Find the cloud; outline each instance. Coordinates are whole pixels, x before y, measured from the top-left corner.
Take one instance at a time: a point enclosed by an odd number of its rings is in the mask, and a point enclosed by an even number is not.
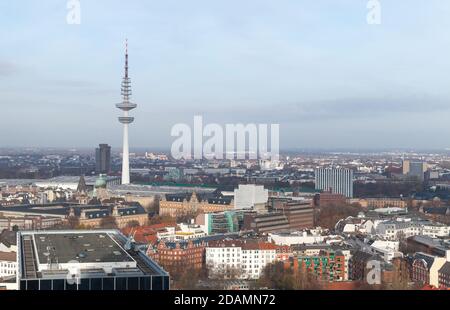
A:
[[[306,120],[317,121],[315,120],[342,119],[367,118],[380,118],[393,115],[398,115],[441,112],[450,110],[450,101],[426,96],[420,96],[418,97],[408,97],[396,98],[392,97],[378,98],[357,98],[341,99],[332,101],[305,103],[285,104],[280,110],[284,111],[282,119],[286,121]]]
[[[18,72],[19,71],[18,66],[12,63],[8,62],[0,61],[0,77],[5,77],[10,76]]]
[[[222,122],[269,123],[326,122],[331,120],[380,119],[394,117],[417,115],[421,114],[426,115],[436,113],[446,113],[450,112],[450,101],[448,100],[431,96],[421,95],[422,96],[388,97],[371,98],[373,97],[346,98],[331,100],[326,100],[272,104],[248,104],[232,105],[220,104],[208,106],[187,107],[179,111],[187,115],[191,115],[196,110],[196,114],[203,115],[211,122]]]

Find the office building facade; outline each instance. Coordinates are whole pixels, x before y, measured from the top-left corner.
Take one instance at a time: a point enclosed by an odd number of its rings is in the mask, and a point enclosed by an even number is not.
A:
[[[97,174],[107,174],[111,172],[111,148],[109,145],[105,144],[100,144],[98,148],[96,150],[96,169],[95,169]]]
[[[315,190],[330,191],[334,194],[341,194],[348,198],[353,198],[353,170],[345,168],[320,168],[315,170]]]

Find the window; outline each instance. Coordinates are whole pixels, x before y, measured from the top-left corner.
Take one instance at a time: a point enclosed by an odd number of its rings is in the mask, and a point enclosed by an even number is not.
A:
[[[119,290],[119,291],[123,290],[127,290],[127,278],[116,278],[115,281],[116,283],[115,290]]]
[[[52,281],[50,280],[41,280],[40,283],[40,290],[51,290],[52,288]]]
[[[159,276],[153,276],[152,279],[152,290],[162,290],[163,288],[163,277]]]
[[[138,278],[128,278],[128,290],[138,290],[139,288],[139,283]]]
[[[102,290],[102,279],[100,278],[92,278],[90,281],[90,289],[93,290]]]
[[[53,290],[59,290],[61,291],[65,289],[65,282],[67,281],[63,280],[53,280]]]
[[[114,278],[103,278],[103,290],[114,290]]]

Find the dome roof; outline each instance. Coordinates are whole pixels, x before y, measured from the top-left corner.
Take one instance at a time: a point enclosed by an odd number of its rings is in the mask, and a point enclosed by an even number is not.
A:
[[[106,178],[106,176],[102,174],[101,173],[95,183],[95,188],[106,188],[107,183]]]

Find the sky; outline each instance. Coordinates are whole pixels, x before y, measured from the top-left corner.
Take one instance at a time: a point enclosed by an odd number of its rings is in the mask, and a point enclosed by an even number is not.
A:
[[[116,119],[122,112],[114,107],[120,100],[120,83],[123,75],[125,38],[129,39],[130,69],[134,101],[139,107],[130,114],[136,118],[130,129],[130,143],[132,147],[169,148],[175,138],[170,135],[171,127],[178,123],[193,125],[194,115],[202,115],[205,123],[280,124],[280,149],[341,148],[391,148],[442,149],[450,147],[450,2],[439,0],[381,0],[381,25],[367,24],[368,0],[141,0],[81,0],[81,21],[79,25],[68,24],[66,18],[69,12],[66,0],[5,0],[0,2],[0,147],[94,147],[102,142],[117,147],[122,143],[122,126]]]

